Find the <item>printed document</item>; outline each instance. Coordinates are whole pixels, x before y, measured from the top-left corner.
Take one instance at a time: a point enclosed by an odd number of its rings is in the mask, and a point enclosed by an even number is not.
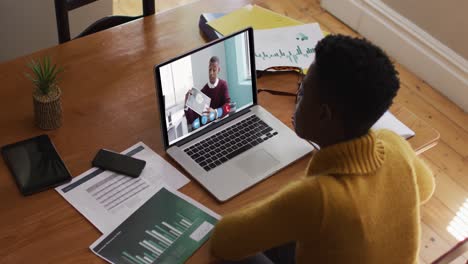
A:
[[[111,232],[102,236],[89,247],[97,255],[111,263],[149,264],[154,263],[184,263],[208,238],[220,216],[191,198],[164,185],[152,197],[121,224]]]
[[[302,25],[260,30],[255,30],[254,34],[255,52],[255,60],[257,70],[264,70],[269,67],[276,66],[288,66],[299,67],[303,69],[307,69],[315,59],[315,47],[318,41],[322,39],[324,36],[318,23],[311,23]]]
[[[158,191],[162,184],[166,184],[175,189],[178,189],[188,183],[189,179],[179,172],[170,164],[140,141],[139,143],[122,152],[126,155],[141,159],[146,161],[146,165],[138,179],[119,174],[110,171],[93,168],[76,177],[69,183],[63,185],[56,188],[56,191],[60,194],[103,233],[108,233],[120,224],[138,208]]]

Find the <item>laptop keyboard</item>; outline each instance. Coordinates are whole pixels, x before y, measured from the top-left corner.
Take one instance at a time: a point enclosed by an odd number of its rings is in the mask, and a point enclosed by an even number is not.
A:
[[[211,170],[225,162],[231,159],[253,147],[269,139],[278,134],[278,132],[274,131],[271,127],[254,115],[246,119],[227,128],[196,144],[185,149],[184,150],[191,158],[207,171]]]

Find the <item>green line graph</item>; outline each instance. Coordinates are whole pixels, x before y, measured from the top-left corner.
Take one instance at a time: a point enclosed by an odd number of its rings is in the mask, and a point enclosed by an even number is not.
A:
[[[267,60],[277,58],[288,58],[291,63],[293,63],[297,64],[300,57],[308,58],[313,54],[315,53],[315,49],[310,47],[306,47],[304,51],[299,45],[297,45],[295,50],[285,50],[279,49],[276,51],[271,52],[267,52],[263,51],[258,53],[255,53],[255,57],[263,60]]]

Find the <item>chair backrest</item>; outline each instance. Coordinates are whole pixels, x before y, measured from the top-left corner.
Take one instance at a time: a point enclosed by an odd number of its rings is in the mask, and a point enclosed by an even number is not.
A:
[[[55,0],[55,8],[57,25],[58,35],[58,39],[60,44],[71,40],[69,23],[68,12],[75,9],[91,3],[98,0]],[[155,0],[142,0],[143,11],[142,15],[133,17],[129,16],[111,16],[103,18],[97,21],[91,25],[86,28],[83,32],[79,34],[76,38],[82,37],[106,29],[146,16],[155,14]],[[133,1],[135,0],[128,0]]]

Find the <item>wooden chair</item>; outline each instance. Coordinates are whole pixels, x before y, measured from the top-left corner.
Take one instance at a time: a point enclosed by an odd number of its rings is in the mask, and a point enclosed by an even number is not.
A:
[[[72,10],[83,6],[91,3],[98,0],[54,0],[58,33],[58,39],[60,44],[71,40],[70,33],[69,23],[68,12]],[[82,37],[91,34],[128,22],[145,16],[152,15],[155,13],[155,0],[142,0],[143,10],[143,14],[139,16],[111,16],[105,17],[95,22],[91,25],[86,28],[83,32],[79,34],[76,38]]]

